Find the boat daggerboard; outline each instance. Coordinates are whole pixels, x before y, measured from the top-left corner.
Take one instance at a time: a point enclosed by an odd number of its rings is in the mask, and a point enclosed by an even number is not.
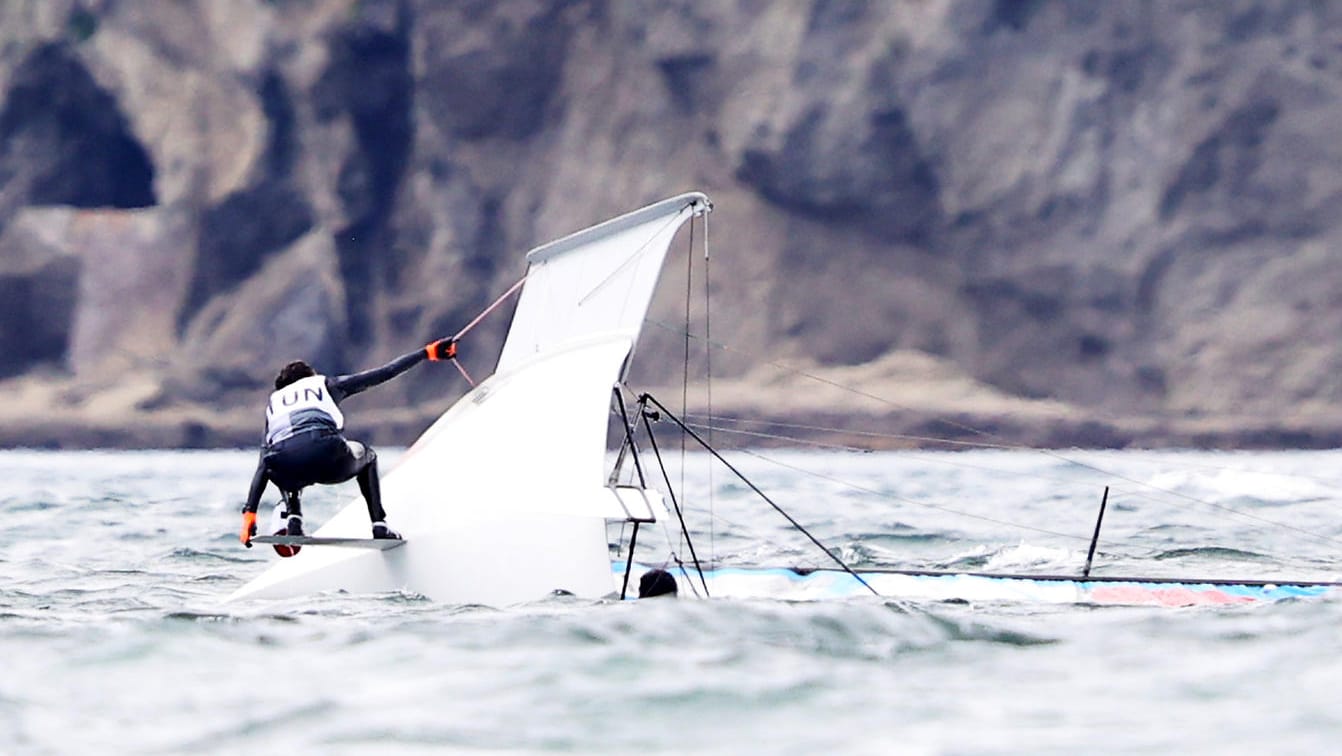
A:
[[[383,500],[391,523],[407,538],[404,546],[386,552],[314,547],[276,563],[228,598],[283,597],[338,590],[354,593],[411,592],[444,602],[504,605],[539,599],[558,590],[596,598],[615,592],[604,521],[628,516],[619,496],[606,485],[606,436],[611,393],[636,342],[672,238],[687,220],[712,208],[704,194],[692,193],[671,198],[529,251],[527,276],[495,373],[450,407],[382,479]],[[370,528],[364,503],[357,497],[312,535],[327,538],[368,538]]]

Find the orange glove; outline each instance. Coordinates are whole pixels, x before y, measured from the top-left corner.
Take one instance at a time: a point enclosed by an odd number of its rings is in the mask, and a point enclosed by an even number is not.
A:
[[[425,351],[430,361],[436,361],[454,359],[457,355],[456,340],[449,338],[447,339],[442,339],[426,345]]]
[[[256,512],[250,512],[244,511],[242,514],[242,527],[240,535],[240,541],[248,548],[252,548],[251,538],[256,534],[257,530],[256,522],[257,518]]]

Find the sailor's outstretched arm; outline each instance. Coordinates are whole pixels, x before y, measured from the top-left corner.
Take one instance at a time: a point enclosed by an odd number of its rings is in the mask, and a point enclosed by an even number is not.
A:
[[[327,380],[333,399],[339,401],[396,377],[428,358],[425,351],[421,349],[401,356],[382,366],[350,375],[341,375]]]
[[[335,401],[348,397],[385,382],[403,373],[426,359],[430,360],[447,359],[455,356],[455,342],[449,339],[445,339],[433,343],[415,351],[401,356],[382,366],[350,375],[343,375],[328,379],[327,384]]]

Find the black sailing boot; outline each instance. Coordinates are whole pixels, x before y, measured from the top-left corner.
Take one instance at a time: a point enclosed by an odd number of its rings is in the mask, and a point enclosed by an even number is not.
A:
[[[373,539],[389,539],[402,540],[402,536],[398,533],[387,526],[385,522],[375,522],[372,527]]]
[[[285,506],[287,518],[287,527],[286,534],[290,536],[300,536],[304,535],[302,521],[301,508],[298,491],[285,491],[283,493],[285,500]]]

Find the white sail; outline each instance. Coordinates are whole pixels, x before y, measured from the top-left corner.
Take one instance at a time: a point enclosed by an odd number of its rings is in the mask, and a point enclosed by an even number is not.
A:
[[[605,518],[624,519],[633,497],[622,497],[606,486],[605,447],[611,395],[636,341],[672,238],[686,220],[709,209],[707,197],[696,192],[669,199],[533,250],[528,255],[528,276],[495,373],[451,407],[409,450],[381,484],[389,520],[408,540],[403,547],[383,552],[310,547],[272,567],[229,597],[282,597],[329,590],[360,592],[409,591],[447,602],[503,605],[536,599],[557,590],[594,598],[616,591],[606,540]],[[314,534],[326,537],[366,537],[370,529],[363,499],[354,500]]]

